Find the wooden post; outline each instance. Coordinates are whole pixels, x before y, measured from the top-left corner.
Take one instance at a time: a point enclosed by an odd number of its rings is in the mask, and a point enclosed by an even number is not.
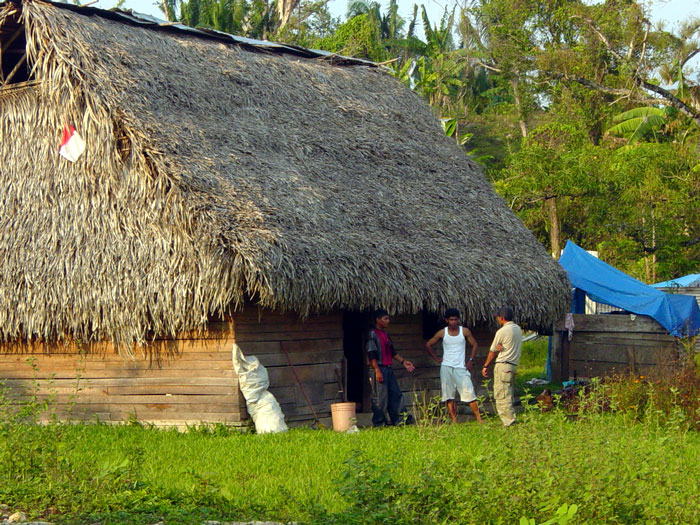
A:
[[[562,381],[561,374],[562,371],[561,366],[561,339],[560,334],[561,332],[554,330],[551,339],[551,361],[550,365],[551,369],[551,383],[559,383]]]
[[[570,375],[572,371],[570,369],[570,352],[571,346],[570,342],[568,338],[568,331],[563,331],[565,332],[560,332],[561,346],[561,381],[565,381],[569,380]]]
[[[632,373],[634,375],[636,375],[636,361],[637,361],[634,347],[630,346],[624,348],[626,353],[628,368]]]

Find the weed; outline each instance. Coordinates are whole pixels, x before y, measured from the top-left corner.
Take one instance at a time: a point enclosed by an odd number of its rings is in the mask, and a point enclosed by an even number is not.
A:
[[[526,412],[522,426],[505,430],[498,425],[444,425],[445,414],[437,398],[424,397],[425,417],[415,417],[419,425],[366,431],[353,435],[303,430],[274,435],[246,434],[222,425],[194,427],[185,432],[166,431],[139,425],[28,424],[15,397],[0,395],[0,409],[12,415],[0,424],[0,501],[35,518],[45,517],[53,523],[200,523],[205,520],[232,521],[272,520],[317,523],[514,523],[548,525],[608,523],[700,523],[695,484],[688,482],[688,472],[700,472],[700,436],[690,423],[700,421],[700,407],[683,397],[692,388],[689,366],[675,378],[630,377],[594,382],[565,401],[554,395],[552,412],[538,413],[527,392],[523,399]]]
[[[700,431],[700,368],[695,363],[693,354],[683,360],[673,371],[663,367],[658,373],[643,375],[619,375],[601,380],[593,379],[588,386],[580,390],[572,397],[571,391],[564,390],[561,404],[570,413],[575,413],[579,416],[602,411],[612,411],[621,413],[634,422],[643,423],[649,428],[668,427],[683,432],[693,429]]]
[[[535,519],[524,517],[520,517],[520,525],[566,525],[574,521],[578,508],[576,504],[569,505],[565,504],[558,508],[554,517],[538,524]]]
[[[412,411],[415,424],[420,427],[440,427],[449,421],[449,417],[444,403],[442,403],[439,395],[431,396],[428,390],[424,389],[414,393],[414,399]]]

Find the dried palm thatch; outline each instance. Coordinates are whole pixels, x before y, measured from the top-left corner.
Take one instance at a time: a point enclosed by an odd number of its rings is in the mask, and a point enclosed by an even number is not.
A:
[[[535,328],[547,327],[566,310],[569,287],[564,273],[495,193],[476,167],[442,132],[428,105],[380,69],[363,66],[342,67],[283,54],[260,53],[194,36],[154,31],[111,20],[88,8],[78,12],[35,0],[3,6],[0,25],[11,19],[25,24],[28,62],[36,82],[26,88],[0,91],[0,192],[4,205],[0,213],[0,335],[3,339],[76,337],[88,340],[105,338],[126,343],[204,326],[210,315],[241,307],[248,298],[268,308],[297,311],[300,315],[343,308],[359,310],[382,306],[393,312],[439,311],[448,305],[460,308],[472,322],[488,321],[501,304],[513,305],[523,324]],[[73,165],[56,154],[62,127],[72,122],[87,142],[87,153]]]

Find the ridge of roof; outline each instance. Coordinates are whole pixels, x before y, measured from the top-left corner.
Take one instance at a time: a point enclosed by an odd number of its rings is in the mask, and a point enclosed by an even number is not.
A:
[[[292,44],[255,39],[208,28],[194,28],[178,22],[171,22],[143,13],[130,9],[111,8],[107,10],[98,7],[77,5],[55,0],[41,0],[54,6],[88,16],[97,15],[115,21],[140,26],[156,31],[186,34],[202,38],[240,46],[253,51],[275,53],[287,53],[304,58],[330,60],[334,65],[378,67],[377,63],[367,60],[345,56],[323,50],[306,48]]]

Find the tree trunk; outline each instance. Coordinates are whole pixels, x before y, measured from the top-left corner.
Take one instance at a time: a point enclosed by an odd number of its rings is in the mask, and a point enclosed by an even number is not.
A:
[[[516,108],[518,115],[519,124],[521,129],[521,133],[523,138],[527,137],[528,133],[527,125],[523,117],[523,113],[519,91],[519,79],[516,77],[511,79],[511,84],[513,91]]]
[[[166,1],[167,0],[162,0],[162,9],[167,21],[170,22],[174,20],[171,20],[170,13],[168,9],[168,5]]]
[[[296,8],[299,3],[299,0],[277,0],[276,5],[277,15],[278,13],[279,24],[276,31],[279,31],[284,28],[288,24],[294,9]]]
[[[656,265],[657,261],[656,250],[656,232],[655,221],[654,204],[652,204],[651,213],[652,244],[652,249],[651,278],[650,284],[656,282]]]
[[[646,247],[647,243],[645,238],[646,236],[646,230],[645,232],[646,222],[645,217],[641,217],[642,227],[642,247],[645,251],[644,259],[645,271],[645,283],[651,283],[651,273],[649,261],[649,257],[646,253]]]
[[[544,204],[549,220],[550,226],[549,230],[550,236],[550,240],[551,252],[554,259],[558,260],[560,253],[560,231],[558,219],[558,215],[555,197],[552,197],[545,199]]]

